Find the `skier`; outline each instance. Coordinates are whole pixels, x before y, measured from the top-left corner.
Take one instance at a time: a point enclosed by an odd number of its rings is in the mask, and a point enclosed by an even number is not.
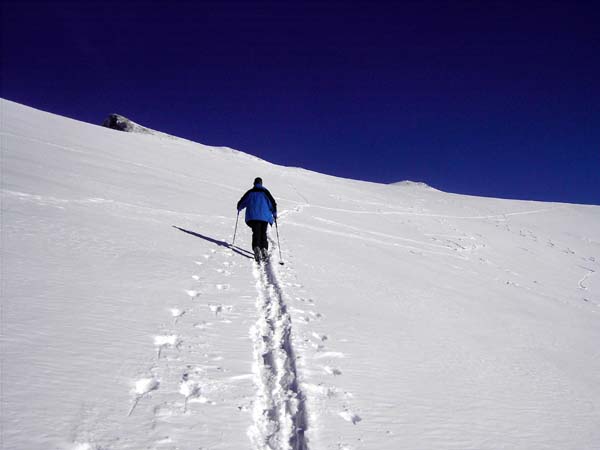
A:
[[[271,194],[267,189],[263,187],[261,178],[257,177],[254,181],[254,187],[246,192],[242,197],[237,204],[238,215],[242,209],[246,208],[245,219],[246,224],[251,228],[253,233],[252,240],[252,246],[256,262],[268,259],[268,247],[267,232],[268,224],[272,225],[273,221],[277,219],[277,206],[275,201]]]

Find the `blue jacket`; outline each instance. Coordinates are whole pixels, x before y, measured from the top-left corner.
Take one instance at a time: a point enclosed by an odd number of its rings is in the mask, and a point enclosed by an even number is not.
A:
[[[245,221],[247,223],[252,220],[264,221],[272,224],[274,219],[277,217],[276,203],[269,191],[260,184],[256,184],[253,188],[246,192],[239,201],[237,205],[238,212],[245,208],[246,208]]]

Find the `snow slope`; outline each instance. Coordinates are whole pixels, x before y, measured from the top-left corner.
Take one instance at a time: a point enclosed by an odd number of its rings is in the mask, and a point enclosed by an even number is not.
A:
[[[50,449],[424,449],[600,449],[600,207],[480,198],[450,194],[413,183],[384,185],[341,179],[299,169],[277,166],[229,148],[216,148],[162,136],[124,133],[67,119],[3,100],[0,104],[2,160],[2,448],[17,450]],[[275,229],[271,229],[272,261],[258,268],[249,256],[249,230],[240,220],[235,247],[230,247],[236,221],[235,203],[259,175],[279,202],[279,228],[284,265],[280,265]]]

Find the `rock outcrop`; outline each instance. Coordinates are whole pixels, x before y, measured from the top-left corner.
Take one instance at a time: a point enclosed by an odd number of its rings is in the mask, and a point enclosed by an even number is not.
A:
[[[147,134],[158,134],[154,130],[144,127],[130,120],[125,117],[118,114],[111,114],[103,121],[102,126],[113,129],[126,132],[142,133]]]

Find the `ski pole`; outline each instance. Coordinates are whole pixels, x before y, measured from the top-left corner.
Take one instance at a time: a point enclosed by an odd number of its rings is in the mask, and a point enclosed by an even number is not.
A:
[[[280,243],[277,219],[275,218],[276,231],[277,235],[278,248],[279,252],[280,258],[279,264],[284,265],[284,263],[282,259]]]
[[[237,230],[238,223],[239,217],[239,213],[240,211],[238,209],[237,215],[235,227],[233,240],[231,245],[232,247],[234,246]]]

